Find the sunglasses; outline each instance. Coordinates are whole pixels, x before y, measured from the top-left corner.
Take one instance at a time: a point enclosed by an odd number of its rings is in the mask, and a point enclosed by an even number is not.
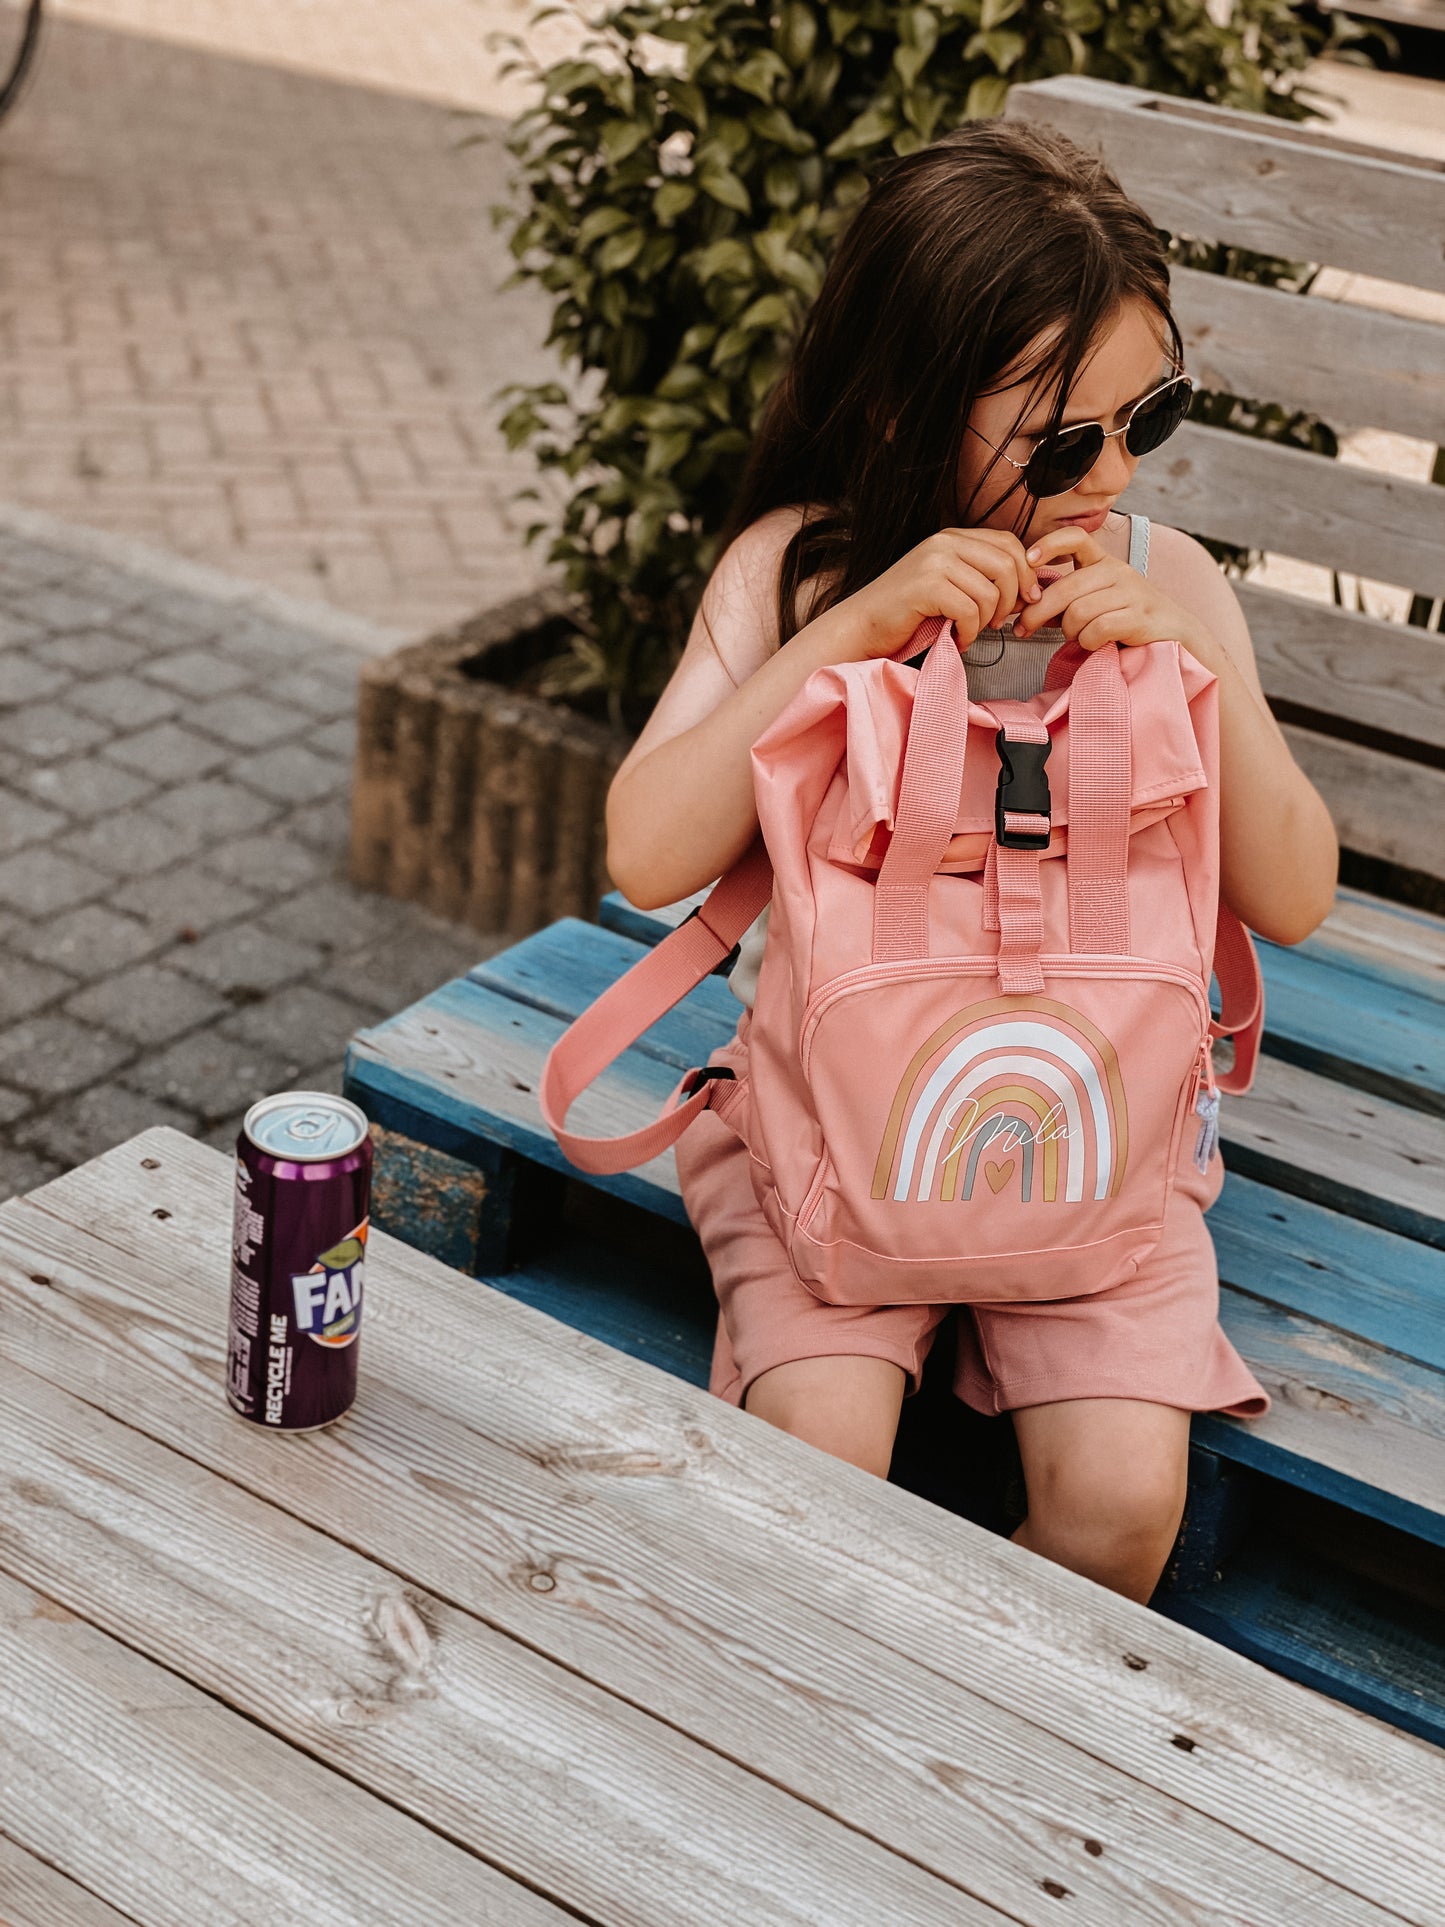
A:
[[[988,445],[1005,461],[1022,472],[1027,489],[1038,498],[1064,494],[1087,475],[1102,454],[1106,441],[1122,433],[1128,453],[1139,458],[1160,446],[1186,420],[1192,401],[1194,386],[1191,376],[1181,373],[1172,377],[1135,403],[1122,427],[1107,431],[1099,421],[1071,425],[1050,438],[1042,439],[1026,463],[1018,463],[989,441]]]

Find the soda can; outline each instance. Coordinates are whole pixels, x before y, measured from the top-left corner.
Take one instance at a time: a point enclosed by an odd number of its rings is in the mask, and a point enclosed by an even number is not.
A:
[[[288,1091],[262,1098],[247,1111],[237,1140],[227,1390],[229,1404],[246,1419],[281,1431],[307,1431],[329,1424],[348,1410],[355,1398],[373,1153],[367,1118],[357,1105],[326,1092]]]

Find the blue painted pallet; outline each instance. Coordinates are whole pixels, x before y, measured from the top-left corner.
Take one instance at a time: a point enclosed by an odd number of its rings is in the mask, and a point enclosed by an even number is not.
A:
[[[1154,1609],[1294,1679],[1440,1745],[1445,1745],[1445,1652],[1438,1608],[1411,1599],[1390,1586],[1248,1537],[1235,1550],[1219,1583],[1194,1592],[1156,1593]]]
[[[1445,1476],[1445,1383],[1439,1334],[1445,1301],[1445,1254],[1231,1173],[1209,1219],[1226,1281],[1220,1311],[1227,1333],[1257,1368],[1289,1393],[1269,1431],[1213,1415],[1198,1419],[1200,1440],[1223,1454],[1401,1525],[1423,1538],[1440,1535]],[[571,924],[549,943],[532,937],[386,1023],[357,1036],[348,1057],[346,1090],[378,1123],[451,1151],[468,1143],[507,1149],[554,1171],[571,1171],[537,1113],[534,1085],[545,1053],[568,1021],[637,953],[635,945],[594,926]],[[723,983],[710,980],[643,1038],[577,1107],[578,1129],[617,1132],[656,1114],[686,1066],[700,1062],[732,1029],[737,1006]],[[686,1222],[670,1157],[636,1171],[594,1180],[598,1187],[678,1224]],[[1429,1486],[1437,1463],[1443,1472],[1432,1502]]]

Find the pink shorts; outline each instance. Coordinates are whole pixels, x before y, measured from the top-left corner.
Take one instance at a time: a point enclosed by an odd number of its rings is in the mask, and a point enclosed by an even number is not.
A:
[[[916,1393],[934,1332],[950,1311],[959,1311],[954,1390],[969,1406],[990,1415],[1025,1406],[1086,1397],[1133,1398],[1241,1417],[1262,1417],[1271,1400],[1218,1323],[1218,1273],[1204,1211],[1217,1198],[1225,1174],[1217,1149],[1204,1175],[1193,1164],[1193,1132],[1182,1133],[1180,1161],[1160,1240],[1136,1273],[1115,1288],[1064,1299],[966,1305],[836,1306],[823,1302],[796,1278],[752,1191],[747,1148],[721,1120],[705,1110],[679,1141],[676,1157],[684,1202],[707,1255],[720,1308],[709,1390],[739,1406],[753,1380],[776,1365],[807,1357],[857,1353],[892,1360],[907,1374],[906,1396]],[[747,1014],[737,1037],[709,1060],[745,1070]]]

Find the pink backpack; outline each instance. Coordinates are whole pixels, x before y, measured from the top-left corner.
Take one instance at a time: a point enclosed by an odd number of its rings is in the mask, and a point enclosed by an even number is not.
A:
[[[1264,1010],[1258,962],[1249,934],[1219,898],[1217,679],[1173,640],[1135,648],[1061,646],[1039,695],[1025,701],[972,702],[951,623],[925,621],[899,656],[817,670],[752,750],[761,838],[699,909],[580,1015],[551,1050],[540,1089],[542,1115],[571,1162],[595,1174],[629,1169],[667,1148],[709,1106],[748,1144],[755,1192],[798,1277],[821,1299],[838,1305],[1055,1298],[1104,1289],[1128,1276],[1157,1241],[1187,1130],[1201,1171],[1216,1144],[1219,1091],[1244,1092],[1252,1081]],[[563,1128],[568,1107],[598,1073],[727,957],[772,896],[743,1078],[717,1066],[689,1071],[654,1124],[617,1139],[578,1138]],[[1216,1078],[1210,1040],[1234,1035],[1234,1066]],[[1221,986],[1221,1018],[1213,1021],[1207,996],[1212,969]]]

